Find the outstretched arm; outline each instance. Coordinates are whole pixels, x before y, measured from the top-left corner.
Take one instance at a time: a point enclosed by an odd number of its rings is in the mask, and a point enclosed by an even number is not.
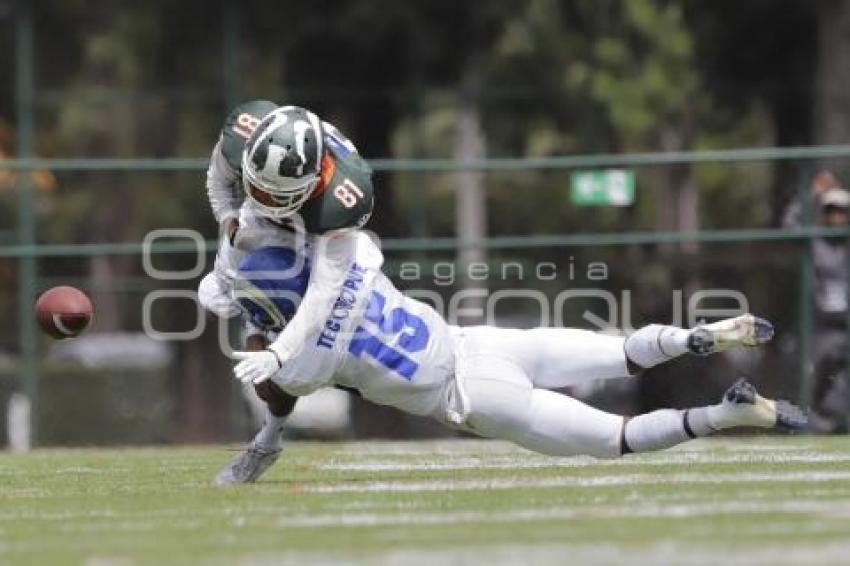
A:
[[[238,314],[239,310],[234,303],[232,295],[233,282],[240,259],[244,255],[243,251],[234,246],[231,238],[224,237],[219,240],[219,245],[213,270],[201,280],[198,291],[198,300],[205,309],[220,317],[229,318]]]
[[[216,220],[223,229],[224,234],[232,240],[234,232],[238,226],[238,215],[239,200],[235,194],[235,188],[239,181],[237,172],[228,163],[222,152],[222,143],[220,138],[212,152],[207,173],[206,185],[209,202]]]

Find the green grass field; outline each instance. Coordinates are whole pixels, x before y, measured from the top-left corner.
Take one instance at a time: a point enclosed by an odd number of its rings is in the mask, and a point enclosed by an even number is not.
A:
[[[383,443],[290,443],[281,460],[258,485],[216,489],[209,481],[232,454],[220,447],[108,450],[45,450],[23,455],[0,454],[0,564],[76,564],[107,565],[200,563],[227,564],[295,563],[514,564],[646,564],[850,564],[850,438],[756,437],[694,442],[674,451],[610,461],[546,458],[500,442],[466,441]]]

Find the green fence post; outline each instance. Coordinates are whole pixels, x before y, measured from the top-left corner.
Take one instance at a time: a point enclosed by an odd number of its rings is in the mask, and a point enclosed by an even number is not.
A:
[[[18,286],[18,306],[19,342],[21,361],[20,379],[25,393],[30,403],[30,444],[35,444],[37,437],[38,392],[37,339],[33,309],[37,284],[37,259],[33,256],[26,256],[19,259]],[[31,6],[29,0],[20,0],[16,7],[15,40],[15,81],[17,154],[21,159],[33,156],[33,38]],[[34,245],[36,238],[36,220],[34,214],[34,201],[31,169],[18,172],[18,204],[19,212],[18,241],[20,245]]]
[[[239,78],[240,64],[239,60],[240,48],[240,12],[237,0],[222,0],[222,14],[223,52],[222,63],[224,98],[227,112],[238,104],[240,95],[239,88]]]
[[[804,242],[800,264],[800,291],[799,304],[800,312],[799,331],[800,335],[799,354],[800,376],[798,398],[801,407],[810,407],[812,399],[812,385],[813,369],[811,365],[812,300],[813,278],[812,244],[813,237],[809,237]],[[807,171],[804,171],[799,181],[798,188],[798,195],[801,205],[801,220],[802,226],[808,228],[812,226],[813,213],[812,206],[812,197],[808,189]]]
[[[844,416],[847,430],[850,431],[850,229],[848,227],[845,248],[845,261],[847,265],[847,278],[846,283],[847,287],[845,291],[847,295],[846,303],[844,307],[844,338],[845,342],[844,351],[844,380],[847,386],[847,408]]]
[[[240,99],[240,9],[238,0],[222,0],[222,43],[223,53],[222,62],[224,102],[226,107],[225,112],[228,112],[238,104]],[[235,380],[231,380],[230,397],[229,401],[231,429],[241,436],[251,427],[245,414],[245,401],[240,384]],[[228,333],[231,338],[236,333],[237,341],[241,334],[241,319],[237,317],[228,322]]]

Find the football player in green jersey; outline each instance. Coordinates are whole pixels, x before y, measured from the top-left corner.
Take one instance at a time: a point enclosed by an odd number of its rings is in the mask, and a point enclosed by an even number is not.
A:
[[[314,113],[297,106],[278,106],[268,101],[256,100],[239,105],[227,117],[218,142],[213,150],[207,176],[207,190],[213,212],[220,225],[222,236],[214,270],[202,280],[199,290],[199,301],[209,310],[221,316],[236,316],[230,296],[236,267],[244,254],[267,242],[288,242],[295,249],[310,247],[309,260],[310,283],[297,312],[271,344],[257,321],[247,322],[246,352],[239,353],[243,370],[263,372],[281,367],[300,352],[307,337],[324,324],[342,287],[359,238],[367,237],[358,230],[369,220],[373,206],[372,171],[351,142],[332,125],[319,119]],[[276,460],[281,450],[281,431],[283,423],[294,407],[296,401],[268,380],[254,386],[258,396],[266,402],[268,410],[264,426],[247,449],[219,474],[216,481],[221,484],[251,482]]]
[[[368,221],[373,205],[372,171],[358,153],[354,145],[331,124],[321,121],[310,111],[292,106],[278,108],[274,103],[259,100],[240,104],[226,119],[219,141],[213,150],[207,176],[207,191],[214,215],[231,240],[237,230],[240,206],[247,196],[255,212],[287,226],[299,216],[307,233],[322,234],[335,230],[361,227]]]

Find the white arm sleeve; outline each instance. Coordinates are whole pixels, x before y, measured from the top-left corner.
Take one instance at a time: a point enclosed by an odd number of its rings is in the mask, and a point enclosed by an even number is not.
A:
[[[238,174],[228,163],[221,150],[221,138],[212,150],[207,176],[206,185],[208,197],[214,216],[219,224],[230,218],[238,218],[238,210],[241,199],[236,198],[235,191],[238,180]]]
[[[238,271],[241,262],[247,253],[260,247],[271,245],[281,245],[292,248],[304,245],[302,240],[293,236],[271,223],[252,214],[249,205],[243,204],[237,212],[240,224],[240,228],[232,242],[227,238],[220,238],[213,270],[201,281],[198,292],[199,301],[204,308],[222,317],[230,317],[240,312],[234,301],[233,293],[234,279],[239,276]]]
[[[234,316],[240,312],[232,300],[231,286],[229,281],[219,276],[218,272],[214,271],[208,274],[202,279],[198,289],[198,299],[200,303],[205,309],[222,318],[229,318]]]
[[[227,238],[220,238],[213,270],[202,279],[198,291],[198,300],[204,308],[220,317],[228,318],[236,315],[239,311],[232,298],[233,279],[236,275],[239,262],[244,255],[243,251],[233,246]]]
[[[270,346],[284,363],[299,353],[309,338],[323,327],[341,291],[349,267],[355,256],[359,232],[353,229],[317,237],[314,244],[315,248],[308,287],[304,296],[295,314],[272,345]]]

